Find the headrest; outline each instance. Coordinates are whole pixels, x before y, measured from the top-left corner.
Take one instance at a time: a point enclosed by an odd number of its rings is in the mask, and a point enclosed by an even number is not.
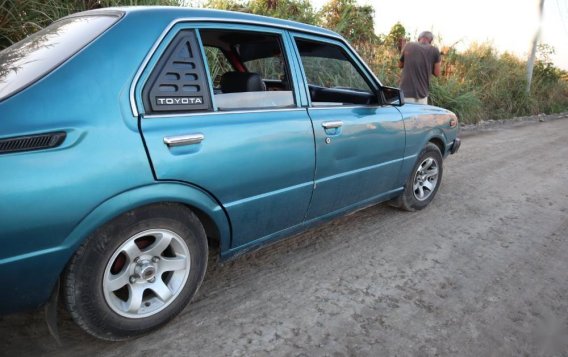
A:
[[[246,72],[228,72],[223,74],[220,82],[221,90],[223,93],[246,92],[263,91],[267,90],[261,77],[258,73]]]

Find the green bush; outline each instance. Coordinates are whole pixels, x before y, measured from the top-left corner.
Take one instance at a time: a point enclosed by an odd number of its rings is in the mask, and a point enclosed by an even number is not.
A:
[[[462,82],[456,77],[445,77],[433,80],[431,84],[430,97],[432,104],[449,109],[458,115],[461,122],[468,123],[474,123],[483,118],[483,109],[482,102],[477,91],[471,85]]]

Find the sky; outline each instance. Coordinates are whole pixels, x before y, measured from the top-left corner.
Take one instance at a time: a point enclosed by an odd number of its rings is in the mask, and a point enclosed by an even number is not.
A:
[[[474,42],[489,42],[500,52],[511,52],[522,58],[528,58],[532,42],[539,25],[538,0],[479,0],[473,1],[443,0],[356,0],[361,5],[372,5],[375,10],[375,30],[376,34],[387,33],[395,23],[400,22],[411,35],[412,40],[416,39],[417,34],[424,30],[431,30],[436,37],[435,42],[439,45],[456,45],[457,50],[463,50]],[[556,52],[551,58],[557,67],[568,70],[568,0],[545,0],[540,42],[553,46]],[[327,0],[309,0],[315,8],[320,9]]]

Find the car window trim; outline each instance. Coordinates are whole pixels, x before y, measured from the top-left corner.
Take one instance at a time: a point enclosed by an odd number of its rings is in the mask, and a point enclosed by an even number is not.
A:
[[[212,83],[210,83],[210,75],[201,42],[199,30],[192,28],[184,28],[175,32],[172,37],[164,47],[163,51],[160,55],[155,64],[151,69],[141,88],[142,102],[146,113],[156,114],[163,113],[213,111],[214,105]],[[191,94],[187,93],[184,94],[188,96],[194,95],[202,98],[202,103],[190,107],[185,104],[186,108],[180,108],[176,105],[172,108],[159,108],[154,105],[155,99],[160,95],[168,95],[156,89],[162,84],[163,79],[162,75],[167,71],[176,72],[176,69],[172,67],[168,68],[174,61],[187,60],[178,58],[178,52],[181,46],[185,46],[185,42],[189,43],[193,66],[193,69],[188,69],[183,72],[191,72],[196,78],[198,91]],[[178,97],[182,92],[169,94],[174,97]],[[199,87],[208,87],[200,91]]]
[[[338,46],[345,54],[348,61],[354,66],[356,71],[361,75],[371,90],[378,91],[382,85],[382,84],[354,49],[350,46],[348,42],[344,41],[340,38],[337,42],[328,42],[327,44],[334,46]],[[327,42],[321,36],[305,35],[294,31],[291,35],[296,55],[300,64],[301,73],[304,81],[305,90],[307,95],[308,104],[308,108],[313,109],[332,109],[354,107],[371,107],[375,106],[380,107],[380,105],[372,104],[368,105],[351,104],[346,106],[341,104],[322,107],[314,106],[309,93],[309,85],[298,47],[296,43],[297,38],[302,40],[323,43]]]
[[[208,60],[205,52],[205,48],[202,41],[201,36],[201,32],[199,28],[194,29],[196,35],[198,50],[202,60],[205,72],[207,78],[205,79],[206,83],[207,81],[209,94],[210,96],[211,110],[206,112],[215,112],[218,110],[217,105],[215,100],[214,87],[214,80],[211,76]]]
[[[195,116],[219,115],[236,114],[260,113],[279,112],[306,111],[306,108],[300,107],[293,107],[289,108],[258,108],[246,110],[234,110],[220,111],[198,112],[190,113],[186,112],[182,113],[160,114],[142,114],[144,119],[151,119],[162,118],[167,117],[167,118]]]
[[[381,88],[382,84],[372,71],[350,44],[337,34],[322,33],[316,30],[301,29],[291,25],[279,24],[272,24],[260,21],[236,19],[229,20],[225,18],[211,17],[196,17],[192,18],[178,18],[169,23],[154,43],[138,69],[131,83],[129,92],[130,104],[133,117],[138,118],[141,113],[138,109],[136,98],[136,88],[141,77],[151,59],[164,39],[177,24],[184,23],[208,23],[231,24],[242,24],[283,30],[293,32],[292,36],[304,34],[314,35],[320,38],[326,38],[338,41],[349,49],[349,54],[354,57],[359,64],[364,68],[368,76]]]
[[[371,104],[367,105],[338,105],[320,106],[322,107],[315,106],[311,106],[307,108],[311,111],[329,110],[348,109],[374,109],[381,108],[382,106],[378,104]]]

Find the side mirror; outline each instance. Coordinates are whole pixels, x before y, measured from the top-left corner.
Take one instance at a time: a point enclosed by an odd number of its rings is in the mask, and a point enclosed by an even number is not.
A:
[[[404,106],[404,96],[402,90],[398,88],[384,86],[379,89],[379,100],[383,105]]]

